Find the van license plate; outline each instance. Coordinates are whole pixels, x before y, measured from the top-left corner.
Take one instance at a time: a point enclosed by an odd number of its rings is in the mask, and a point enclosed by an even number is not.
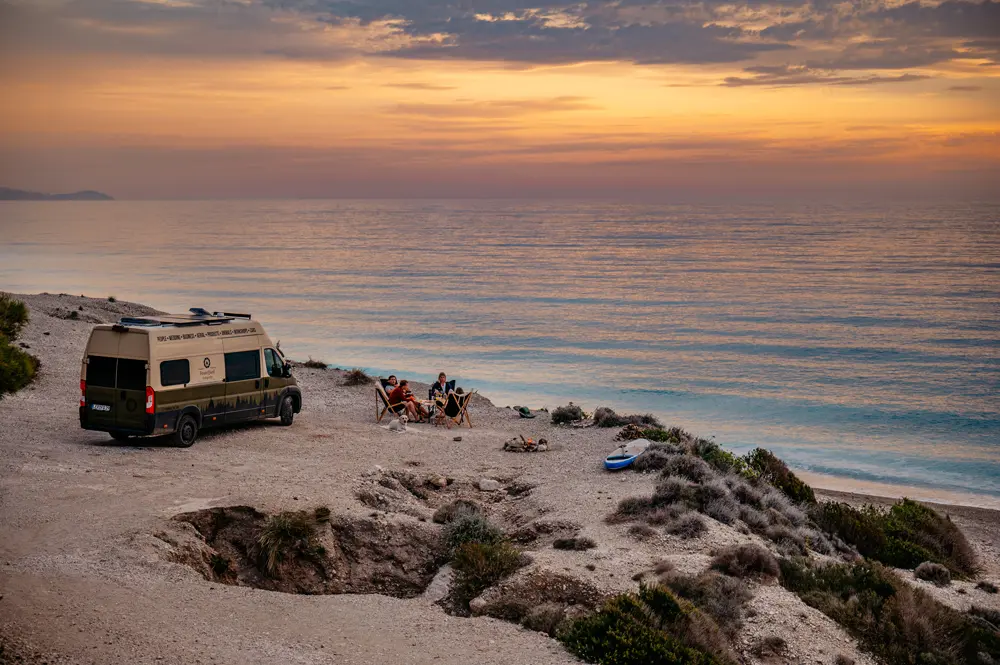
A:
[[[111,406],[102,404],[91,404],[91,409],[95,411],[110,412],[111,410]]]

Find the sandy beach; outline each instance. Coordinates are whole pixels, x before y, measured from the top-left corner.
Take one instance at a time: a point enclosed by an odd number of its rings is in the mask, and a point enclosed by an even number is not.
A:
[[[374,387],[344,387],[342,371],[296,368],[305,403],[292,428],[266,423],[204,433],[191,449],[177,449],[155,439],[122,446],[104,434],[80,430],[77,413],[80,360],[92,324],[152,311],[140,305],[66,295],[23,295],[32,317],[20,339],[42,362],[42,372],[32,387],[0,401],[0,630],[7,652],[40,663],[275,663],[552,664],[577,662],[550,637],[494,618],[449,616],[429,594],[404,599],[374,594],[298,595],[213,583],[182,562],[186,533],[172,516],[210,507],[250,506],[267,513],[327,506],[334,515],[401,523],[429,523],[435,504],[409,495],[378,508],[358,498],[381,487],[397,492],[380,481],[391,471],[446,477],[453,491],[481,497],[508,529],[554,524],[597,543],[588,551],[559,551],[543,538],[525,548],[534,562],[518,576],[544,569],[571,576],[607,593],[635,589],[634,577],[666,558],[679,570],[695,573],[707,567],[712,549],[757,538],[713,521],[703,537],[689,541],[662,534],[640,541],[629,535],[627,526],[603,521],[622,498],[650,493],[654,479],[639,473],[607,474],[600,463],[614,445],[615,429],[556,427],[543,413],[531,421],[478,395],[470,408],[474,428],[449,429],[414,424],[400,435],[375,422]],[[778,585],[758,585],[740,641],[746,662],[759,662],[748,647],[769,633],[789,641],[788,662],[832,664],[841,653],[862,665],[873,662],[838,625]],[[1000,580],[1000,513],[984,507],[937,505],[961,527],[978,553],[985,579]],[[974,583],[960,581],[942,589],[913,579],[947,605],[966,610],[971,604],[1000,609],[1000,597],[976,591]],[[519,434],[549,440],[549,451],[530,454],[503,452],[503,441]],[[852,503],[883,502],[887,499],[823,489],[820,496]],[[482,479],[498,480],[503,489],[496,493],[476,489]],[[282,348],[292,359],[303,357],[287,344]]]

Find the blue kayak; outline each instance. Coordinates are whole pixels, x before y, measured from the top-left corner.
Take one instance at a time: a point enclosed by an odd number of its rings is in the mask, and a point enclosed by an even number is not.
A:
[[[651,444],[647,439],[636,439],[616,449],[606,457],[604,463],[607,470],[618,470],[626,468],[632,464],[646,449]]]

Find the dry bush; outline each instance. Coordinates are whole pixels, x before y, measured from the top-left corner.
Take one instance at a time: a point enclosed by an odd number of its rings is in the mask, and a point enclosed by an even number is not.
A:
[[[779,636],[771,635],[761,639],[751,648],[751,652],[755,655],[761,658],[767,658],[781,656],[787,650],[787,644],[785,640]]]
[[[588,537],[573,537],[569,538],[564,538],[556,539],[553,543],[553,548],[561,550],[583,551],[589,549],[595,548],[597,545],[595,541]]]
[[[951,582],[951,577],[950,572],[947,567],[933,562],[926,561],[917,566],[914,572],[915,577],[919,579],[931,582],[938,586],[948,586]]]
[[[458,499],[438,508],[433,515],[432,522],[440,524],[448,524],[463,516],[470,515],[481,514],[481,509],[479,505],[473,501],[462,499]]]
[[[665,529],[667,533],[678,536],[684,539],[691,539],[699,537],[706,532],[708,528],[703,519],[698,515],[694,513],[688,513],[679,517],[668,524]]]
[[[671,504],[654,509],[645,516],[646,523],[655,526],[661,526],[670,523],[683,514],[688,512],[687,507],[680,504]]]
[[[631,424],[641,428],[662,428],[662,425],[656,417],[651,414],[618,415],[613,409],[607,407],[600,407],[594,411],[593,419],[595,426],[605,428],[620,427]]]
[[[739,515],[739,511],[738,507],[731,497],[727,496],[710,501],[706,504],[703,510],[705,514],[722,523],[728,525],[734,523]]]
[[[736,500],[745,505],[752,507],[759,507],[763,498],[763,492],[753,486],[741,477],[736,475],[727,475],[724,480]]]
[[[343,385],[348,386],[361,386],[370,384],[372,382],[372,378],[359,368],[353,368],[347,372],[344,378]]]
[[[705,462],[700,458],[685,454],[672,456],[667,460],[662,472],[663,478],[678,476],[687,479],[696,483],[702,483],[715,477],[715,471]]]
[[[650,539],[656,535],[656,531],[646,524],[635,524],[629,528],[628,533],[639,541]]]
[[[837,654],[834,660],[834,665],[855,665],[855,660],[843,654]]]
[[[654,509],[653,502],[649,497],[628,497],[620,501],[615,511],[606,517],[605,521],[612,524],[633,521],[639,519]]]
[[[660,470],[666,467],[670,459],[675,456],[684,453],[683,447],[676,444],[664,443],[653,443],[642,452],[632,465],[633,469],[639,472],[648,472]]]
[[[674,477],[668,477],[658,482],[654,490],[653,496],[650,501],[651,505],[656,507],[665,506],[676,503],[687,503],[691,501],[696,487],[682,478]]]
[[[323,370],[328,369],[329,365],[325,361],[319,360],[315,360],[310,356],[307,361],[300,364],[304,367],[314,369],[321,369]]]
[[[971,606],[967,613],[972,616],[986,621],[995,630],[1000,631],[1000,610],[998,610],[976,606]]]
[[[568,405],[555,408],[551,413],[551,422],[554,424],[566,424],[578,421],[583,420],[584,416],[582,409],[571,402]]]
[[[711,568],[731,576],[741,578],[753,578],[778,577],[780,573],[778,562],[770,552],[760,546],[751,544],[726,547],[712,559]]]
[[[990,594],[994,594],[998,593],[998,587],[994,584],[988,581],[981,581],[976,584],[976,589]]]
[[[521,624],[526,628],[533,631],[546,633],[551,637],[555,637],[566,618],[564,607],[560,604],[556,603],[545,603],[529,610],[521,620]]]
[[[752,506],[744,504],[740,506],[739,516],[742,521],[755,533],[764,533],[770,524],[767,514],[764,513]]]
[[[678,596],[687,600],[709,615],[727,634],[732,639],[739,633],[743,621],[745,604],[752,598],[752,593],[743,581],[714,572],[709,571],[696,576],[681,575],[668,573],[660,576],[661,582],[667,586]]]

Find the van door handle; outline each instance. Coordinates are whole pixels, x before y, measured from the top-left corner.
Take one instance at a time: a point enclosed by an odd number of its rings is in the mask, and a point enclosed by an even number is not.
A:
[[[260,380],[256,380],[255,383],[255,389],[259,389],[260,387]]]
[[[265,378],[264,381],[264,386],[265,388],[269,388],[269,378]]]

